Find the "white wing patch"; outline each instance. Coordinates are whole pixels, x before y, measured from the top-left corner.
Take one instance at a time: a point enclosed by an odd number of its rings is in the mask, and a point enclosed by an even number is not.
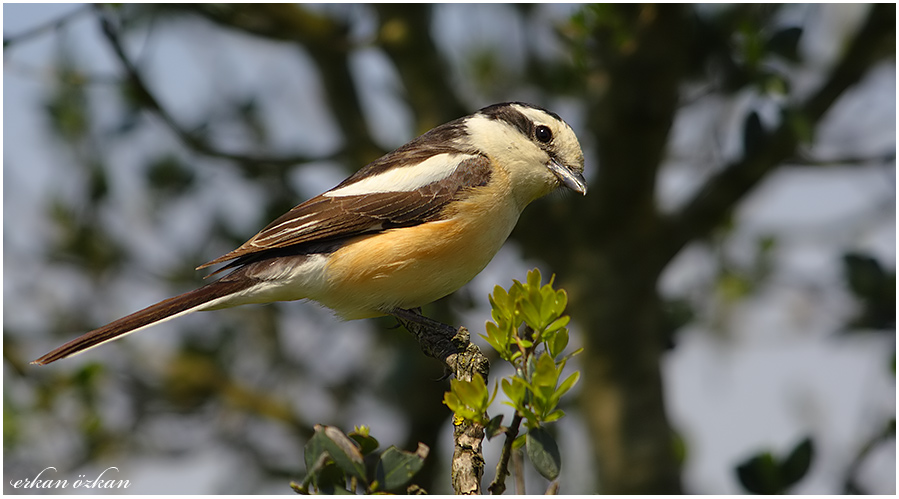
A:
[[[346,186],[329,191],[323,194],[324,197],[336,197],[353,196],[379,193],[402,192],[410,192],[435,182],[445,179],[454,173],[460,163],[475,156],[467,154],[459,154],[442,153],[433,156],[417,164],[413,165],[394,168],[370,177],[365,178]]]

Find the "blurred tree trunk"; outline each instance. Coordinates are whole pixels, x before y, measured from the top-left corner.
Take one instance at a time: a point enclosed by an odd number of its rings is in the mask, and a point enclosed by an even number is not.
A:
[[[674,435],[665,412],[660,365],[664,345],[657,281],[665,262],[655,242],[662,222],[655,206],[656,173],[663,159],[687,66],[692,34],[687,6],[604,6],[600,19],[590,36],[593,47],[590,56],[587,128],[592,132],[599,154],[598,176],[592,180],[585,199],[524,213],[524,237],[537,227],[556,227],[553,238],[526,238],[527,249],[548,262],[572,297],[568,310],[584,334],[585,352],[579,357],[582,365],[581,408],[591,433],[592,445],[597,462],[599,491],[608,494],[672,494],[681,493],[680,471],[673,445]]]
[[[678,99],[691,34],[684,6],[629,6],[618,9],[609,17],[615,21],[599,27],[594,34],[605,87],[596,92],[589,109],[589,123],[599,144],[599,179],[593,183],[585,222],[592,229],[579,231],[576,257],[570,260],[571,275],[578,290],[572,310],[586,334],[581,401],[592,435],[600,472],[599,485],[605,494],[668,494],[681,492],[679,469],[673,450],[673,434],[665,414],[659,361],[664,346],[659,327],[660,309],[655,287],[662,265],[651,244],[658,222],[654,198],[657,168],[662,161]]]
[[[674,445],[674,434],[665,411],[660,363],[667,339],[661,301],[657,291],[658,278],[668,262],[688,243],[706,236],[729,217],[736,206],[763,178],[794,155],[802,139],[802,127],[785,119],[771,132],[762,130],[754,113],[747,116],[744,157],[722,167],[679,211],[666,216],[655,205],[656,172],[663,161],[669,133],[677,109],[680,89],[691,72],[714,50],[727,52],[727,28],[713,46],[699,47],[702,34],[688,7],[673,5],[604,5],[590,35],[586,127],[592,132],[598,151],[599,167],[586,198],[525,212],[516,237],[523,239],[527,252],[546,260],[573,297],[568,310],[584,334],[585,352],[580,358],[583,373],[580,400],[597,461],[599,491],[608,494],[672,494],[681,492],[680,467]],[[877,5],[819,90],[801,103],[784,109],[784,115],[797,118],[811,130],[844,91],[860,80],[879,59],[895,54],[895,6]],[[752,9],[737,16],[770,16],[773,9]],[[554,227],[552,238],[540,236],[540,228]]]

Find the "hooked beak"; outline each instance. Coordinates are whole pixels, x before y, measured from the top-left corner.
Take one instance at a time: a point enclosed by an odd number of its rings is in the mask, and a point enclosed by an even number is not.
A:
[[[555,174],[563,186],[583,195],[586,195],[587,190],[586,181],[582,174],[571,170],[561,164],[554,159],[551,159],[547,166],[551,172]]]

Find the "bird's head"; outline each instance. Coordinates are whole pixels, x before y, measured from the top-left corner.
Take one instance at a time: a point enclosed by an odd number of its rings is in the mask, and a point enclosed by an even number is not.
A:
[[[504,169],[508,173],[513,193],[521,207],[561,186],[566,187],[581,194],[586,194],[587,187],[583,176],[584,157],[577,138],[570,126],[554,113],[532,105],[516,102],[491,105],[464,119],[463,124],[467,132],[465,140],[477,150],[491,159],[495,167]]]

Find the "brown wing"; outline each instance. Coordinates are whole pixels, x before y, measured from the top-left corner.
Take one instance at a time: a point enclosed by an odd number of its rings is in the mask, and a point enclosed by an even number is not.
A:
[[[412,191],[387,192],[335,197],[317,196],[295,207],[274,221],[238,248],[196,268],[200,269],[267,251],[340,239],[362,234],[379,232],[387,229],[417,225],[428,221],[439,220],[444,207],[454,199],[463,198],[469,189],[485,185],[490,177],[489,160],[482,156],[475,156],[461,162],[452,175]]]

